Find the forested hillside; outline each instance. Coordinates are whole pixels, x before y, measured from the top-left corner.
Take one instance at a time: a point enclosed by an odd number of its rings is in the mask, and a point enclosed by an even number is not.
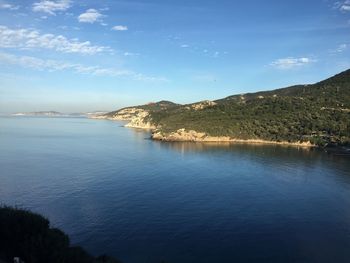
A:
[[[331,142],[344,144],[350,142],[350,69],[331,78],[312,85],[301,85],[270,91],[237,95],[215,101],[213,105],[198,109],[186,105],[161,111],[151,111],[149,117],[159,128],[161,132],[165,134],[183,128],[200,132],[204,132],[212,136],[228,136],[240,139],[259,139],[277,141],[310,141],[316,144],[323,145]]]

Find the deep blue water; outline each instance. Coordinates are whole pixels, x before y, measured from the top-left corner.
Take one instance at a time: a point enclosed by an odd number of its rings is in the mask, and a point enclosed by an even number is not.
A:
[[[193,143],[163,143],[151,141],[147,132],[122,127],[122,123],[100,120],[53,118],[1,117],[0,122],[0,203],[27,208],[47,216],[55,227],[61,228],[69,234],[73,243],[81,245],[94,254],[106,253],[118,257],[126,263],[155,263],[164,260],[171,263],[212,262],[350,262],[350,158],[329,155],[321,151],[277,146],[197,144]]]

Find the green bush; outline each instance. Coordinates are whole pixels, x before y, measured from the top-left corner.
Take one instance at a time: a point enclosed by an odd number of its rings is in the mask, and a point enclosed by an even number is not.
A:
[[[48,220],[41,215],[25,210],[4,206],[0,208],[0,259],[10,262],[12,262],[14,257],[20,257],[25,263],[80,263],[117,263],[119,261],[107,256],[103,256],[96,258],[90,255],[82,247],[71,247],[69,237],[59,229],[55,228],[51,228]]]

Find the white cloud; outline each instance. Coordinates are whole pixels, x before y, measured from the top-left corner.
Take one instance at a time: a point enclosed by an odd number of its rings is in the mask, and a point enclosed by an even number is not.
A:
[[[7,3],[4,3],[0,4],[0,9],[16,10],[18,10],[20,7],[19,6],[15,6],[11,4]]]
[[[179,47],[184,48],[188,48],[190,46],[187,44],[183,44]]]
[[[128,52],[124,52],[125,53],[122,55],[127,56],[133,57],[141,55],[138,53]]]
[[[287,58],[278,59],[270,63],[270,65],[279,69],[291,69],[307,65],[311,63],[316,62],[316,60],[304,57],[298,58],[289,57]]]
[[[117,25],[113,27],[112,26],[112,30],[119,31],[127,31],[128,29],[128,27],[123,25]]]
[[[42,0],[39,2],[37,2],[33,4],[32,10],[35,12],[42,12],[47,13],[51,15],[56,15],[55,11],[64,11],[71,7],[71,1],[69,0],[49,1],[51,0]]]
[[[350,11],[350,0],[346,0],[344,1],[339,1],[335,2],[333,8],[344,12]]]
[[[103,52],[110,52],[113,50],[109,47],[92,45],[89,41],[81,42],[76,39],[68,39],[62,35],[44,34],[40,34],[40,32],[36,30],[28,29],[11,29],[5,26],[0,26],[0,48],[9,48],[32,49],[49,49],[65,53],[73,53],[88,54],[90,55]]]
[[[102,22],[101,20],[104,15],[103,15],[98,11],[95,9],[89,9],[84,13],[80,14],[78,18],[78,21],[82,23],[89,23]]]
[[[88,66],[80,64],[73,63],[54,60],[45,60],[40,58],[28,56],[17,56],[12,54],[0,52],[0,64],[19,66],[26,68],[42,71],[47,71],[51,72],[60,71],[64,71],[69,70],[79,74],[88,74],[96,76],[117,77],[123,77],[130,78],[135,80],[157,82],[165,82],[168,80],[166,78],[160,77],[147,76],[143,74],[134,72],[129,70],[112,68],[104,68],[97,66]]]
[[[44,60],[33,57],[27,56],[16,56],[11,54],[5,53],[0,52],[0,63],[2,64],[6,64],[22,66],[22,67],[35,69],[39,70],[43,70],[48,69],[52,71],[55,70],[62,70],[70,67],[73,66],[65,63],[58,63],[54,61],[50,60],[44,61]]]

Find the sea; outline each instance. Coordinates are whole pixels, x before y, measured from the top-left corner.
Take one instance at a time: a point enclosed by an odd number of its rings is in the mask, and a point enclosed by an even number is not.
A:
[[[52,227],[58,227],[68,234],[73,245],[80,245],[94,255],[107,254],[118,258],[125,263],[174,263],[295,262],[325,262],[350,263],[350,157],[331,154],[319,149],[291,147],[287,146],[214,143],[162,142],[150,140],[150,131],[126,128],[123,122],[80,118],[21,117],[0,117],[0,203],[32,210],[49,218]]]

